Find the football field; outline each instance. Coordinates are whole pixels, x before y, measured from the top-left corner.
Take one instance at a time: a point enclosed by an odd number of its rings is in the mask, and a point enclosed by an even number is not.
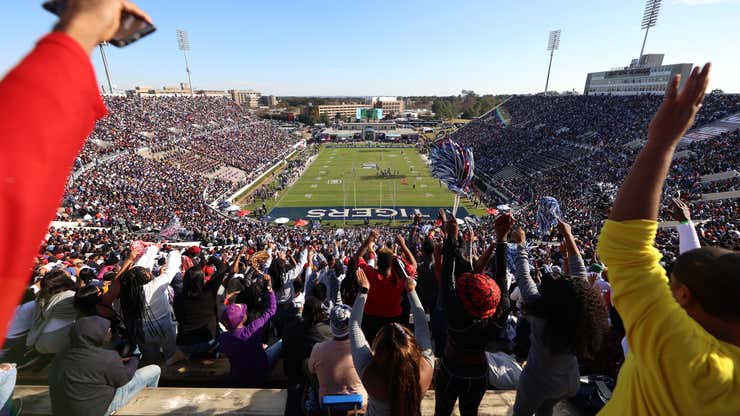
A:
[[[298,181],[279,196],[270,214],[273,219],[279,217],[333,220],[392,219],[402,220],[416,212],[433,217],[438,207],[451,208],[455,195],[430,174],[429,169],[419,152],[414,147],[398,148],[346,148],[325,145],[308,169]],[[466,210],[461,206],[458,215],[466,214]]]

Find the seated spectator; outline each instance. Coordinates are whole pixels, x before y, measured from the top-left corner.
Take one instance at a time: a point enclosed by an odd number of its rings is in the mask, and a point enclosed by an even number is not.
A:
[[[350,328],[350,339],[353,362],[357,371],[368,394],[367,413],[373,415],[411,416],[420,414],[420,405],[424,394],[432,382],[434,362],[428,324],[423,308],[415,291],[415,280],[409,277],[405,283],[415,324],[414,334],[407,328],[397,323],[391,323],[382,327],[375,338],[371,349],[361,329],[364,309],[371,283],[361,267],[356,271],[358,283],[361,288],[352,310]]]
[[[16,309],[13,319],[10,324],[6,339],[0,352],[0,362],[17,363],[21,361],[26,350],[26,338],[33,322],[33,317],[36,307],[35,298],[33,290],[29,288],[25,293],[20,304]]]
[[[80,317],[97,315],[97,308],[101,301],[102,300],[103,290],[97,286],[92,285],[82,286],[75,294],[74,299],[74,306]]]
[[[215,347],[218,333],[218,318],[216,314],[218,301],[217,296],[218,289],[227,273],[227,267],[219,257],[213,256],[208,260],[215,269],[213,276],[206,282],[202,267],[196,266],[189,268],[185,273],[183,280],[183,292],[175,295],[173,304],[178,326],[177,343],[179,350],[188,355],[208,352]]]
[[[578,358],[594,358],[599,351],[608,331],[607,311],[600,293],[592,288],[587,278],[586,269],[568,224],[558,220],[558,230],[564,238],[567,255],[569,275],[555,279],[544,277],[539,289],[531,278],[524,231],[520,227],[513,232],[513,240],[517,245],[516,275],[523,302],[525,317],[529,321],[531,342],[526,365],[520,377],[514,409],[514,415],[551,414],[553,407],[559,401],[575,396],[580,386],[580,379]]]
[[[103,348],[110,339],[110,321],[97,315],[78,319],[70,331],[70,349],[56,355],[49,372],[49,390],[53,414],[74,416],[79,415],[109,415],[122,407],[142,389],[146,387],[157,387],[161,371],[158,366],[152,365],[137,369],[140,359],[136,356],[121,358],[116,351]]]
[[[636,414],[694,414],[735,415],[740,413],[740,397],[738,393],[740,353],[740,255],[736,252],[715,247],[705,247],[687,251],[680,255],[669,276],[660,264],[661,255],[655,247],[661,194],[678,142],[692,124],[704,98],[710,67],[708,63],[701,71],[695,68],[679,93],[680,76],[676,76],[671,80],[663,102],[650,124],[647,141],[619,190],[609,217],[599,237],[598,252],[609,270],[609,278],[612,288],[612,301],[622,318],[630,348],[620,372],[616,389],[601,413],[609,415]]]
[[[330,316],[330,326],[333,338],[329,340],[314,345],[308,363],[308,370],[317,376],[319,384],[319,403],[322,403],[323,396],[330,395],[359,394],[363,396],[363,404],[367,405],[367,394],[353,364],[349,339],[349,321],[351,309],[348,305],[338,304],[332,310]]]
[[[47,273],[41,281],[41,287],[36,300],[36,306],[33,317],[33,323],[26,339],[26,345],[33,348],[41,354],[55,354],[69,347],[69,330],[77,317],[77,312],[74,307],[75,285],[67,272],[59,269]]]
[[[22,408],[22,403],[20,399],[14,399],[12,398],[16,384],[17,370],[15,364],[7,363],[0,363],[0,415],[5,416],[17,416],[21,414]]]
[[[259,386],[264,380],[280,356],[282,341],[277,342],[268,348],[263,348],[262,342],[270,320],[276,312],[276,300],[271,285],[270,275],[264,275],[265,291],[263,298],[264,306],[264,312],[254,320],[248,320],[247,305],[243,304],[231,304],[224,310],[221,319],[228,332],[221,334],[218,339],[221,346],[221,351],[228,357],[231,368],[231,377],[234,382],[243,386]]]

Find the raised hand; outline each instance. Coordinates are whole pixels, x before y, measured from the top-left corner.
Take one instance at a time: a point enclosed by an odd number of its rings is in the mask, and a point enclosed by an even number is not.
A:
[[[689,207],[681,200],[677,198],[672,198],[672,201],[670,209],[671,217],[676,221],[682,222],[691,220],[690,211]]]
[[[395,242],[400,246],[405,246],[405,241],[404,237],[400,234],[397,234],[395,238]]]
[[[361,287],[368,289],[370,288],[370,284],[368,279],[362,268],[357,268],[356,275],[358,285]]]
[[[98,44],[110,40],[117,32],[121,23],[121,15],[125,12],[140,17],[149,23],[153,22],[150,17],[133,3],[126,0],[67,0],[58,25],[57,29],[66,33],[75,40],[89,53]]]
[[[566,236],[572,236],[572,232],[570,224],[567,223],[558,218],[557,223],[557,228],[560,233],[565,237]]]
[[[407,292],[412,292],[414,291],[417,284],[416,279],[410,277],[406,279],[405,285]]]
[[[506,213],[496,218],[494,225],[497,241],[506,241],[509,233],[513,227],[515,221],[513,217],[510,213]]]
[[[700,72],[698,67],[694,68],[689,78],[680,92],[678,90],[680,82],[680,75],[675,75],[671,80],[666,91],[664,100],[650,123],[648,131],[648,143],[662,146],[673,147],[694,122],[695,116],[701,107],[709,79],[711,64],[707,63]]]
[[[521,244],[526,242],[526,236],[524,230],[520,227],[518,227],[513,231],[512,236],[512,240],[517,244]]]

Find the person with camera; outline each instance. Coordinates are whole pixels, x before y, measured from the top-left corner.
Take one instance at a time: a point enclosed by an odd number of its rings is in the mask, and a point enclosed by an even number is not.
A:
[[[4,338],[15,307],[24,290],[35,253],[59,205],[68,175],[79,152],[98,119],[106,114],[89,55],[97,44],[110,40],[118,32],[123,14],[130,14],[151,23],[151,18],[129,0],[66,0],[66,7],[53,31],[41,39],[30,53],[0,81],[0,123],[3,127],[1,139],[4,148],[0,154],[0,215],[0,263],[5,268],[0,280],[6,294],[0,302],[0,335]],[[43,189],[43,192],[28,192],[32,189]]]

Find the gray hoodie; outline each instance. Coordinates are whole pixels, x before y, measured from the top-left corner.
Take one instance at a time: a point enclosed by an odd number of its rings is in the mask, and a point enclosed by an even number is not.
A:
[[[116,389],[126,384],[132,379],[139,361],[136,357],[124,364],[116,351],[103,348],[110,328],[110,320],[97,316],[79,318],[70,330],[70,348],[56,355],[49,372],[49,385],[53,414],[69,416],[82,415],[96,416],[105,414],[115,394]]]

